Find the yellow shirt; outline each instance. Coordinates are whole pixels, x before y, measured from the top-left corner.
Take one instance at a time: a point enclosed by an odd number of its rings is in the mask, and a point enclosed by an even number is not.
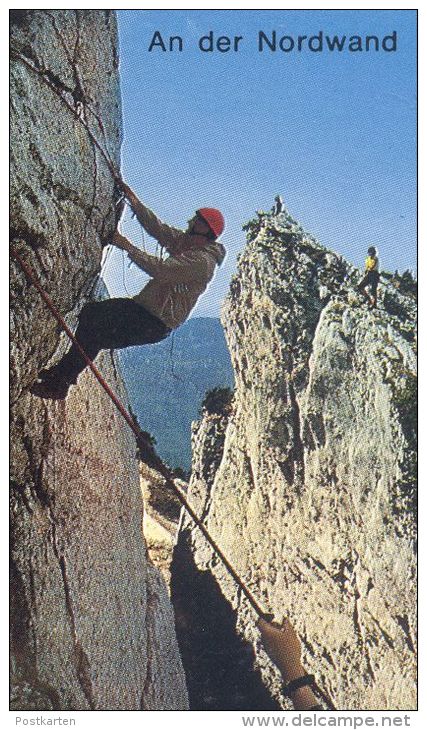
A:
[[[373,256],[368,256],[365,262],[365,270],[369,272],[370,271],[378,271],[378,258]]]

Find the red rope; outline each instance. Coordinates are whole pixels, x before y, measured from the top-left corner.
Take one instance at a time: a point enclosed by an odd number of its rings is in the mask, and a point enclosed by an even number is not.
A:
[[[142,456],[148,465],[157,469],[188,513],[226,569],[246,598],[254,611],[259,617],[271,622],[271,616],[265,613],[226,557],[195,512],[180,489],[175,483],[171,472],[163,463],[149,444],[138,425],[112,390],[98,369],[82,347],[58,310],[39,282],[36,276],[15,249],[11,248],[11,256],[20,266],[30,283],[36,288],[49,310],[78,350],[102,387],[133,432]],[[314,688],[322,699],[332,710],[336,709],[330,697],[315,683]]]
[[[80,117],[78,112],[67,100],[61,92],[50,79],[44,75],[43,71],[35,66],[24,56],[16,49],[11,46],[10,49],[11,55],[18,59],[29,69],[39,77],[44,82],[69,110],[76,120],[80,122],[85,129],[90,139],[101,154],[105,161],[115,181],[121,179],[120,173],[116,168],[110,156],[103,148],[85,121]]]
[[[175,483],[172,474],[155,453],[153,448],[148,444],[140,428],[105,380],[99,370],[88,356],[43,288],[32,271],[17,252],[12,247],[11,255],[18,262],[27,278],[36,288],[46,305],[67,335],[74,344],[99,382],[135,435],[138,446],[147,464],[157,469],[191,517],[223,564],[226,569],[242,592],[257,615],[266,620],[271,620],[271,616],[265,613],[207,530]],[[109,155],[104,149],[83,119],[79,116],[78,112],[47,77],[16,49],[12,47],[11,51],[12,55],[19,59],[49,87],[82,125],[85,129],[90,139],[104,159],[115,181],[121,179],[119,173]],[[331,700],[316,684],[316,689],[321,697],[332,709],[336,709]]]
[[[112,390],[96,366],[86,353],[42,286],[35,275],[19,254],[12,247],[11,255],[19,264],[30,283],[34,285],[48,308],[80,353],[100,384],[131,429],[136,437],[138,446],[148,465],[157,469],[166,480],[167,486],[171,488],[222,562],[227,570],[244,594],[250,604],[259,617],[266,618],[265,613],[251,593],[244,584],[230,563],[198,517],[175,482],[170,471],[155,453],[153,448],[149,445],[141,430],[125,407]]]

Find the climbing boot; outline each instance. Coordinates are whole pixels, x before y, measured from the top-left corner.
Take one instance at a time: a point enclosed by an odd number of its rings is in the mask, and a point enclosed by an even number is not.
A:
[[[67,396],[70,384],[64,381],[57,379],[43,379],[41,378],[31,386],[30,391],[32,394],[44,399],[59,400],[64,400]]]

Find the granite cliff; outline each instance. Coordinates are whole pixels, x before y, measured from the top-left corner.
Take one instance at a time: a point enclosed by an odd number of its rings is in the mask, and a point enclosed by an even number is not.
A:
[[[148,559],[142,531],[143,512],[135,440],[90,372],[82,375],[64,403],[44,401],[31,395],[28,389],[42,368],[57,361],[67,343],[61,337],[57,324],[15,262],[11,271],[11,367],[11,603],[11,707],[16,710],[172,710],[188,708],[185,680],[176,642],[173,614],[163,577]],[[114,12],[85,10],[22,11],[11,12],[11,201],[12,245],[32,268],[70,326],[91,292],[100,264],[103,245],[109,240],[116,225],[116,197],[110,171],[83,127],[61,101],[60,95],[74,107],[102,144],[115,164],[119,165],[122,131],[119,87],[117,30]],[[116,361],[106,352],[96,362],[120,398],[127,399]],[[57,96],[43,78],[60,91]]]
[[[193,428],[193,465],[189,496],[213,536],[255,595],[278,620],[288,615],[302,639],[304,665],[331,696],[338,709],[414,709],[416,705],[416,665],[415,450],[416,446],[415,329],[416,306],[414,288],[399,276],[382,278],[379,310],[370,310],[354,289],[361,274],[339,256],[325,249],[286,212],[278,216],[261,214],[246,226],[248,239],[223,310],[222,319],[234,369],[236,386],[231,412],[206,414]],[[195,528],[184,517],[172,567],[174,600],[180,646],[188,681],[192,709],[249,709],[292,708],[282,695],[279,679],[263,651],[252,613]],[[210,672],[203,640],[210,634],[216,661],[215,672]],[[198,656],[194,649],[198,641],[203,649]]]

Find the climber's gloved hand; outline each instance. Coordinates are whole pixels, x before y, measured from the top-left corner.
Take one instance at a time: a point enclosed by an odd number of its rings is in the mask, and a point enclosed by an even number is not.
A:
[[[129,240],[118,231],[116,230],[113,236],[112,241],[113,245],[125,251],[128,251],[130,244]]]
[[[294,629],[287,618],[284,620],[281,626],[272,623],[260,618],[257,624],[265,651],[273,662],[279,669],[283,677],[285,684],[304,675],[305,671],[301,662],[301,643]]]

